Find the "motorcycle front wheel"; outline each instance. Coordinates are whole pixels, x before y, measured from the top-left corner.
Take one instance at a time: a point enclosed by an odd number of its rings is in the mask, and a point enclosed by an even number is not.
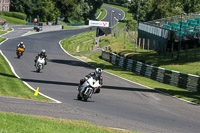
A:
[[[18,52],[17,57],[17,58],[21,58],[19,57],[21,56]]]
[[[78,100],[82,100],[82,98],[78,92],[77,98]]]
[[[36,71],[39,72],[40,72],[40,67],[38,67]]]
[[[88,99],[88,96],[84,96],[83,99],[85,101],[89,100]]]

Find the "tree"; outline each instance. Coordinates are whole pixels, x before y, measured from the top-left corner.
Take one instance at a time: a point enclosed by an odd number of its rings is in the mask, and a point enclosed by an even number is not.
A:
[[[77,22],[86,21],[89,19],[93,19],[95,16],[95,14],[98,8],[100,8],[103,3],[103,1],[101,0],[78,0],[76,4],[77,5],[75,10],[72,15],[72,17],[71,17],[67,20],[71,19],[69,20],[76,20]]]
[[[58,10],[57,13],[54,5],[54,3],[50,0],[43,0],[41,3],[40,16],[42,17],[42,21],[46,22],[47,21],[54,21],[55,23],[55,19],[58,14],[59,16]]]
[[[76,8],[77,4],[75,3],[78,1],[74,0],[54,0],[56,8],[60,11],[60,17],[63,17],[67,19],[69,17],[71,17]]]
[[[200,8],[200,1],[198,0],[181,0],[182,4],[183,2],[184,7],[185,8],[183,8],[186,13],[188,13],[199,12],[200,10],[199,6]]]
[[[144,21],[148,20],[146,18],[146,14],[149,12],[147,11],[151,3],[149,0],[134,0],[136,1],[132,1],[129,10],[130,8],[130,11],[133,15],[133,17],[136,21],[137,19],[137,14],[138,16],[138,20],[140,21]],[[138,12],[138,7],[139,9],[139,15]]]

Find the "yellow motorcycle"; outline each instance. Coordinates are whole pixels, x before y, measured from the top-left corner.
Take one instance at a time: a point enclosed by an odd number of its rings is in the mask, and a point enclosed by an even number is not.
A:
[[[19,58],[23,55],[24,49],[25,48],[19,48],[17,49],[17,53],[16,53],[18,58]]]

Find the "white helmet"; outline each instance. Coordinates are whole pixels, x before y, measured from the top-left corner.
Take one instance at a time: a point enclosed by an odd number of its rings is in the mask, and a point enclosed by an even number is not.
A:
[[[23,45],[23,42],[20,42],[20,45]]]
[[[47,51],[44,49],[43,48],[41,52],[44,53]]]
[[[99,77],[101,75],[102,71],[102,69],[101,68],[97,68],[96,67],[95,72]]]

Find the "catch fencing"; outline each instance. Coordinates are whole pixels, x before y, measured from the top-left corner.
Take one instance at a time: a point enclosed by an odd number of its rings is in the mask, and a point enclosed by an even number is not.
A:
[[[143,62],[136,61],[132,59],[125,58],[122,56],[102,50],[102,59],[103,59],[115,65],[128,71],[130,71],[142,76],[155,80],[159,82],[167,84],[181,88],[189,90],[195,92],[200,91],[200,76],[189,74],[183,73],[176,71],[165,69],[166,68],[157,67],[142,63]]]

